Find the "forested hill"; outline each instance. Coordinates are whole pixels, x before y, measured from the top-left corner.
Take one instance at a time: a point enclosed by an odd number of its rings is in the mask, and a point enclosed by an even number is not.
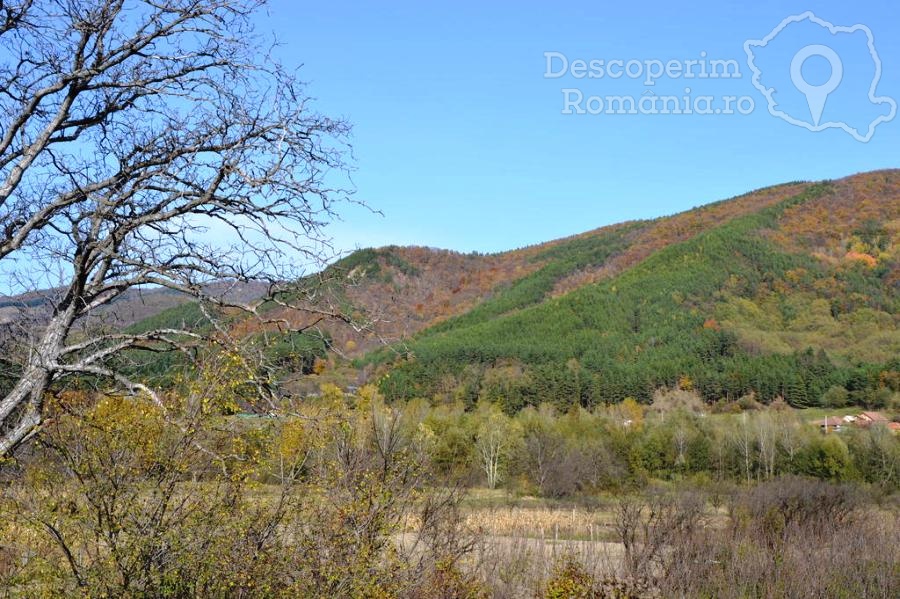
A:
[[[346,355],[357,357],[390,343],[407,340],[426,328],[438,330],[465,322],[488,319],[562,295],[591,283],[604,280],[628,269],[663,247],[686,240],[718,224],[781,202],[805,189],[805,184],[789,184],[772,187],[670,217],[612,225],[567,238],[496,254],[467,254],[424,247],[389,247],[359,250],[328,268],[324,274],[336,284],[331,301],[357,317],[373,323],[372,329],[362,336],[352,328],[333,325],[325,327],[334,347]],[[304,324],[304,314],[283,310],[278,317]]]
[[[564,407],[576,402],[586,405],[632,397],[645,400],[660,386],[695,387],[706,399],[735,398],[754,392],[764,402],[779,396],[798,406],[818,404],[829,387],[846,387],[854,401],[875,405],[900,383],[898,312],[900,281],[900,171],[882,171],[831,182],[779,186],[656,221],[625,224],[532,249],[524,263],[532,266],[527,274],[497,289],[472,308],[426,328],[404,343],[366,358],[380,366],[380,386],[389,398],[435,397],[473,402],[482,397],[498,401],[512,411],[525,405],[550,400]]]
[[[875,405],[900,384],[898,314],[900,275],[900,170],[868,173],[833,182],[781,184],[656,220],[627,222],[547,243],[493,255],[467,254],[421,247],[390,247],[357,251],[326,269],[324,278],[334,283],[329,302],[373,325],[366,335],[339,324],[317,326],[318,339],[286,338],[276,349],[284,368],[308,373],[329,345],[367,370],[389,398],[494,399],[511,410],[550,399],[563,407],[577,402],[586,405],[632,397],[646,401],[658,386],[694,387],[711,401],[754,393],[763,402],[781,396],[794,405],[815,405],[830,387],[845,387],[854,401]],[[190,305],[156,315],[152,324],[189,321]],[[308,316],[283,309],[277,316],[301,325]],[[243,333],[253,333],[252,324],[237,324]]]

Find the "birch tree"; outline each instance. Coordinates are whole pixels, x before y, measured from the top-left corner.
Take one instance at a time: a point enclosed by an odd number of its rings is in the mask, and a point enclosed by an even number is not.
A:
[[[512,421],[495,407],[491,406],[482,410],[481,421],[478,427],[475,439],[480,466],[485,475],[487,484],[490,489],[495,489],[505,476],[507,461],[517,439],[517,431]]]

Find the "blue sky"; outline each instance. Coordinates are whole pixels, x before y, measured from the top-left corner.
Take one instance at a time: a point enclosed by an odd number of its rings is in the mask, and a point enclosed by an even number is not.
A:
[[[331,229],[339,247],[412,244],[482,252],[506,250],[563,236],[624,220],[669,214],[771,184],[792,180],[834,178],[862,171],[900,166],[900,116],[878,126],[867,144],[836,127],[815,133],[769,114],[765,97],[753,85],[743,42],[762,39],[787,17],[808,11],[837,26],[866,25],[883,66],[876,96],[900,100],[900,5],[895,2],[756,2],[632,3],[568,2],[555,7],[538,2],[302,2],[275,0],[259,27],[277,32],[282,62],[305,65],[300,72],[321,111],[353,122],[357,197],[385,214],[380,217],[358,209],[344,210],[344,221]],[[790,65],[795,52],[809,44],[828,44],[840,57],[844,77],[825,105],[822,122],[842,122],[861,130],[889,105],[872,103],[867,96],[875,68],[863,32],[833,36],[808,22],[784,29],[758,59],[764,85],[776,87],[779,107],[801,120],[812,121],[805,96],[790,85]],[[660,61],[700,59],[737,60],[741,78],[706,80],[663,77],[650,87],[640,78],[545,78],[546,52],[560,52],[570,59]],[[665,95],[682,96],[690,86],[692,103],[697,96],[751,98],[756,105],[750,114],[563,114],[565,89],[579,89],[585,97]],[[824,57],[814,56],[801,66],[804,80],[816,86],[826,82],[833,71]]]

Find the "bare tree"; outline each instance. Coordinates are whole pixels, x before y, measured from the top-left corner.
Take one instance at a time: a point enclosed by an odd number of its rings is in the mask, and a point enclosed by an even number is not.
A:
[[[750,429],[748,416],[746,412],[740,414],[740,423],[736,428],[734,436],[732,441],[737,447],[743,460],[744,470],[747,484],[751,484],[751,471],[754,443],[754,438],[753,431]]]
[[[767,481],[775,476],[776,462],[778,455],[777,436],[777,428],[772,416],[769,412],[762,412],[755,417],[756,439],[756,443],[758,450],[759,463],[764,477]]]
[[[529,427],[524,436],[524,460],[527,470],[534,480],[543,496],[550,493],[555,472],[556,473],[565,465],[566,449],[565,440],[562,435],[548,425],[541,423],[536,426]]]
[[[310,265],[319,266],[329,247],[322,227],[334,217],[334,203],[344,198],[347,124],[316,114],[298,79],[269,56],[250,19],[265,0],[7,0],[0,3],[0,263],[7,293],[51,287],[45,299],[47,315],[40,325],[18,331],[16,348],[6,357],[16,368],[13,387],[0,401],[0,455],[7,454],[37,431],[47,388],[68,377],[89,376],[109,380],[131,391],[153,395],[153,391],[114,368],[113,357],[133,348],[174,349],[201,335],[190,328],[162,328],[131,335],[119,332],[100,334],[74,328],[130,289],[158,286],[186,293],[214,307],[229,307],[228,293],[210,293],[209,282],[268,282],[268,298],[284,298],[284,286]],[[340,317],[330,306],[302,304],[317,318]],[[230,307],[258,314],[262,301]],[[220,327],[215,332],[218,342],[227,342],[228,331]]]
[[[799,420],[796,415],[790,412],[783,412],[777,416],[777,441],[778,445],[786,455],[788,468],[793,468],[795,457],[803,444],[803,425]]]
[[[515,443],[517,432],[507,416],[491,405],[482,409],[482,413],[479,414],[481,421],[478,426],[475,437],[475,444],[478,454],[479,464],[486,477],[486,481],[490,489],[494,489],[502,481],[505,474],[506,462]]]

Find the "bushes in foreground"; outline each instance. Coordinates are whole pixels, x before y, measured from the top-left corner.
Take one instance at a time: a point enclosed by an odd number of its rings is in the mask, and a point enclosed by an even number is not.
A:
[[[448,492],[420,493],[430,480],[419,434],[394,412],[379,405],[362,406],[353,414],[341,405],[322,406],[279,418],[223,418],[207,411],[208,403],[172,399],[164,408],[147,400],[106,397],[90,401],[64,397],[28,456],[5,468],[0,508],[0,591],[11,596],[202,597],[344,596],[367,597],[467,596],[478,588],[460,569],[460,561],[470,549],[470,541],[459,524],[456,495]]]
[[[488,403],[469,413],[457,407],[432,408],[420,402],[387,407],[368,386],[352,397],[326,392],[316,404],[276,406],[278,416],[223,416],[230,403],[211,389],[221,382],[202,377],[181,396],[158,404],[146,399],[62,395],[30,453],[0,470],[0,594],[9,596],[250,597],[571,597],[712,597],[895,596],[900,532],[896,509],[877,508],[842,481],[882,475],[884,485],[896,480],[896,437],[825,437],[781,413],[763,411],[711,419],[684,409],[695,404],[684,397],[660,397],[658,409],[648,414],[631,401],[607,411],[556,414],[549,408],[524,411],[514,419]],[[468,528],[459,491],[447,490],[452,479],[486,483],[491,475],[495,484],[557,496],[609,488],[623,491],[587,541],[561,539],[561,544],[526,537],[480,536]],[[654,478],[680,479],[689,493],[673,496],[637,486]],[[714,495],[709,480],[718,476],[751,483]],[[823,480],[783,476],[790,468],[809,469],[813,463]],[[548,568],[571,547],[583,549],[549,573]],[[466,477],[487,467],[483,481]]]
[[[797,598],[846,597],[891,598],[900,592],[900,520],[895,512],[877,511],[864,503],[852,487],[793,477],[787,477],[755,486],[732,497],[727,517],[711,521],[694,494],[677,496],[655,495],[620,502],[615,519],[618,538],[624,545],[624,556],[619,564],[583,558],[570,552],[562,555],[542,588],[543,597],[616,598],[659,597],[715,597],[719,598],[772,597]]]

